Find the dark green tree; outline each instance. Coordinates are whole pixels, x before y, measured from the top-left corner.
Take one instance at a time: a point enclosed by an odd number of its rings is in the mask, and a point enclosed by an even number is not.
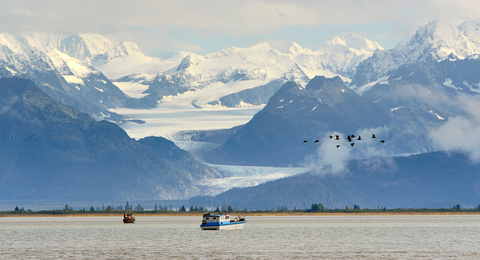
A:
[[[314,203],[316,204],[312,204],[311,207],[312,208],[305,211],[307,212],[320,212],[324,211],[324,207],[323,204],[319,203],[321,204]]]

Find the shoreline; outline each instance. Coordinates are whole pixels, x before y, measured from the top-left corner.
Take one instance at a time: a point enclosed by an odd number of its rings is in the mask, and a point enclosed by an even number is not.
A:
[[[294,217],[305,216],[374,216],[407,216],[411,215],[420,216],[428,216],[455,215],[459,216],[464,215],[480,215],[480,210],[475,212],[347,212],[349,213],[341,212],[321,212],[311,213],[307,212],[303,213],[299,212],[293,213],[287,213],[281,212],[277,213],[269,212],[261,213],[263,212],[258,212],[244,213],[247,217],[251,216],[270,217],[290,216]],[[74,214],[32,214],[0,214],[0,218],[7,217],[80,217],[119,217],[123,218],[123,213],[102,213],[94,214],[96,213]],[[197,212],[193,213],[151,213],[145,212],[147,213],[133,213],[137,217],[201,217],[204,213]],[[231,213],[234,216],[240,213]]]

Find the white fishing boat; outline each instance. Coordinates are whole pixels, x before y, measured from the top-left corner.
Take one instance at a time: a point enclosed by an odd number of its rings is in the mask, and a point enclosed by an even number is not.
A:
[[[207,213],[203,215],[202,223],[200,226],[202,230],[226,230],[243,229],[246,222],[244,214],[241,214],[237,217],[231,217],[229,213],[217,214],[213,214]]]

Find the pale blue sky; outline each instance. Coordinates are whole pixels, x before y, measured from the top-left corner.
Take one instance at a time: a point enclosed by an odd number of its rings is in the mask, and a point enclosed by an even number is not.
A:
[[[217,1],[213,0],[200,1],[196,0],[134,0],[85,0],[81,1],[65,0],[0,0],[0,31],[16,35],[28,32],[82,33],[87,32],[102,34],[116,43],[123,41],[134,41],[149,55],[173,51],[191,51],[201,54],[213,52],[230,46],[247,47],[260,42],[267,42],[274,47],[284,46],[290,42],[297,42],[302,46],[315,50],[321,44],[335,36],[346,33],[354,33],[378,42],[386,49],[394,47],[400,40],[409,38],[420,27],[433,20],[441,20],[456,26],[465,21],[480,20],[480,0],[407,0],[399,1],[371,0],[303,0],[298,1],[246,0]]]

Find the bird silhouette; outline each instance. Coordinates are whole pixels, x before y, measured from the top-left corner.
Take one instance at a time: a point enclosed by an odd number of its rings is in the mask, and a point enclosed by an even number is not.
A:
[[[302,142],[306,143],[309,141],[305,140]]]
[[[339,135],[335,135],[336,139],[336,140],[340,140],[340,139]]]
[[[351,138],[355,138],[356,136],[355,135],[351,135]]]
[[[356,140],[362,140],[360,135],[359,137],[358,135],[358,139]]]
[[[372,134],[372,138],[376,138],[376,135],[374,134]]]
[[[348,136],[347,139],[350,143],[352,141],[352,137],[350,136]]]
[[[339,148],[340,146],[341,145],[336,145],[336,148]]]
[[[385,140],[382,140],[379,142],[384,143],[385,143]]]
[[[333,137],[333,135],[330,135],[329,138],[332,139]]]
[[[314,141],[314,143],[318,143],[320,141],[318,139]]]
[[[351,145],[350,143],[351,147],[354,147],[355,143],[351,143]]]

